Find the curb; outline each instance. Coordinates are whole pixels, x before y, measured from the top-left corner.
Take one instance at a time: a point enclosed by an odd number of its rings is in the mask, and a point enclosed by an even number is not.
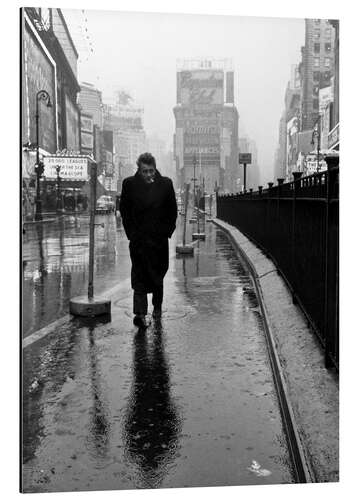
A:
[[[283,424],[285,430],[288,446],[296,477],[298,483],[308,483],[317,482],[310,464],[307,458],[308,453],[300,438],[293,409],[289,399],[286,381],[276,348],[272,333],[272,329],[264,300],[260,283],[260,279],[255,267],[245,251],[241,247],[233,235],[231,230],[237,230],[236,228],[214,217],[213,222],[228,235],[234,247],[241,258],[246,265],[253,279],[254,285],[261,309],[265,334],[268,346],[268,351],[273,375],[274,383],[276,388]],[[269,273],[275,270],[271,269]]]

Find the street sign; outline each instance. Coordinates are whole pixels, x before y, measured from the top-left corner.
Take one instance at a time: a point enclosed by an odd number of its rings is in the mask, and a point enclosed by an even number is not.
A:
[[[56,167],[60,165],[60,176],[62,180],[88,181],[88,156],[65,156],[57,155],[59,156],[52,155],[54,156],[44,156],[44,167],[45,169],[44,174],[47,179],[57,179],[57,174]]]
[[[239,156],[239,164],[251,164],[251,153],[240,153]]]

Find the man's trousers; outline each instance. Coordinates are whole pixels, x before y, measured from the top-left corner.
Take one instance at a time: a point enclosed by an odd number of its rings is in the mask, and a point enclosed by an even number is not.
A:
[[[146,315],[148,310],[148,304],[147,293],[140,292],[134,290],[133,301],[133,313],[136,315]],[[152,303],[153,307],[161,309],[162,304],[163,300],[163,285],[156,287],[153,291],[152,299]]]

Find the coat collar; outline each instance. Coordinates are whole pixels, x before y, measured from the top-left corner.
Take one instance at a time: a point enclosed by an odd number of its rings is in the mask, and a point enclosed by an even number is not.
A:
[[[134,174],[134,178],[137,179],[135,180],[141,184],[146,186],[146,185],[143,180],[138,171]],[[162,178],[162,176],[158,170],[156,168],[155,175],[155,181],[160,181]]]

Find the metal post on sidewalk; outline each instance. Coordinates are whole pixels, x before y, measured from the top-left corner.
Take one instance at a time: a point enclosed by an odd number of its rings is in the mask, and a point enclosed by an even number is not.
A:
[[[192,234],[192,239],[195,240],[205,240],[206,236],[204,230],[204,228],[202,232],[200,226],[200,212],[199,203],[201,192],[201,188],[198,189],[197,204],[197,232]]]
[[[212,194],[210,194],[209,199],[209,217],[205,220],[208,222],[212,222],[212,205],[213,199]]]
[[[95,234],[95,219],[96,197],[97,171],[97,166],[96,162],[92,161],[90,167],[90,211],[89,234],[89,255],[88,288],[88,292],[86,296],[79,296],[70,300],[70,313],[77,316],[93,317],[106,314],[110,314],[111,310],[111,301],[108,299],[94,295],[94,256]]]
[[[197,159],[196,161],[196,156],[194,153],[193,160],[193,178],[190,180],[193,180],[193,213],[191,219],[188,221],[191,223],[195,223],[197,219],[196,204],[196,167]]]
[[[182,245],[177,245],[176,248],[176,253],[181,254],[190,255],[192,256],[194,252],[194,249],[192,245],[186,245],[186,231],[187,219],[188,205],[189,191],[190,185],[187,183],[185,187],[184,209],[183,233],[182,241]]]

